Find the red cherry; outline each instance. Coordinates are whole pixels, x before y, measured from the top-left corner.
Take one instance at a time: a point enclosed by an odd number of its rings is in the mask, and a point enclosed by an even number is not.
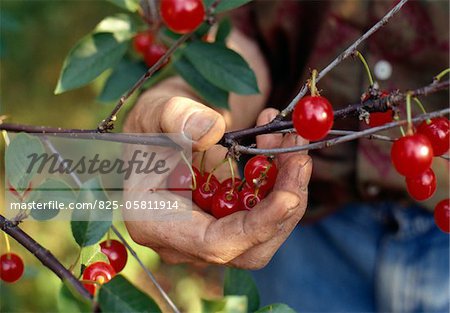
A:
[[[24,270],[24,264],[20,256],[16,254],[12,253],[7,253],[0,256],[0,279],[8,283],[12,283],[20,279],[23,274]]]
[[[255,206],[261,201],[261,197],[260,194],[256,195],[255,194],[255,190],[254,190],[250,187],[244,187],[241,191],[239,196],[241,201],[241,207],[247,210],[250,210]]]
[[[145,62],[149,68],[150,67],[152,66],[166,53],[167,49],[163,46],[155,43],[148,46],[144,53],[144,58]],[[162,66],[166,64],[169,61],[166,61]]]
[[[214,196],[212,200],[211,212],[214,217],[218,219],[224,217],[241,210],[241,204],[237,190],[221,189]]]
[[[233,184],[233,180],[232,178],[228,178],[222,182],[220,187],[221,189],[225,189],[229,190],[232,189]],[[242,184],[242,180],[238,178],[235,178],[234,181],[234,188],[236,189]]]
[[[266,190],[268,190],[272,188],[275,182],[278,171],[276,166],[274,162],[267,157],[262,155],[258,155],[251,158],[246,164],[244,170],[244,175],[247,182],[250,186],[257,186]]]
[[[449,151],[450,141],[450,137],[449,133],[450,123],[448,118],[442,117],[432,119],[430,125],[425,121],[420,124],[417,130],[417,132],[427,136],[431,143],[433,148],[434,155],[439,156],[444,154]]]
[[[206,212],[210,212],[211,210],[212,202],[214,194],[220,189],[220,184],[213,174],[208,183],[207,178],[208,173],[205,173],[203,180],[196,190],[193,191],[192,196],[195,203],[199,207]]]
[[[116,275],[114,268],[110,264],[103,262],[95,262],[86,267],[84,271],[82,276],[83,280],[88,281],[96,282],[100,284],[106,283],[112,279]],[[93,284],[84,284],[84,287],[93,295],[94,295],[99,285]]]
[[[100,244],[101,248],[101,252],[107,256],[111,266],[113,267],[116,273],[120,272],[126,265],[128,256],[127,251],[124,245],[120,242],[116,240],[106,240]]]
[[[444,232],[446,233],[450,233],[450,199],[448,198],[439,202],[436,206],[434,210],[434,217],[436,225]]]
[[[369,127],[375,127],[384,125],[393,121],[393,109],[389,109],[385,112],[376,112],[370,113],[369,123]]]
[[[145,54],[149,46],[153,43],[154,37],[152,33],[148,32],[141,32],[136,35],[133,40],[133,46],[136,52],[140,53],[141,54]]]
[[[333,124],[334,115],[332,106],[326,98],[319,96],[306,96],[297,103],[292,114],[292,120],[297,133],[304,138],[312,141],[321,139],[327,135]]]
[[[160,4],[160,8],[161,16],[167,27],[171,30],[177,33],[184,34],[194,31],[203,21],[205,17],[205,9],[202,0],[161,0]]]
[[[192,178],[192,174],[188,166],[184,162],[180,162],[169,175],[167,181],[167,188],[174,193],[178,194],[182,196],[187,196],[187,191],[191,190],[193,186]],[[192,166],[193,171],[195,175],[196,183],[196,187],[201,184],[202,178],[200,173],[198,169]]]
[[[425,172],[416,177],[406,177],[405,180],[407,185],[407,189],[412,198],[418,201],[422,201],[427,199],[431,197],[434,193],[436,189],[436,178],[434,173],[432,169],[428,168]]]
[[[391,150],[391,159],[394,166],[398,173],[407,177],[416,177],[423,173],[431,166],[433,155],[433,150],[430,141],[426,136],[419,134],[415,134],[413,135],[408,135],[400,138],[393,143]]]

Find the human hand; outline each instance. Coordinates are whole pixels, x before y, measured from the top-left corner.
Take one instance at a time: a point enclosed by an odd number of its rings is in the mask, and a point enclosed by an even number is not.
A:
[[[303,215],[307,204],[307,189],[312,167],[311,159],[305,154],[286,154],[275,157],[279,172],[273,191],[250,211],[241,211],[217,220],[194,205],[190,219],[177,219],[178,211],[172,211],[166,215],[164,220],[127,221],[126,225],[131,236],[136,242],[154,249],[168,263],[193,263],[204,262],[216,264],[225,264],[248,269],[255,269],[263,267],[289,235]],[[225,148],[214,146],[223,135],[227,124],[221,114],[198,102],[185,97],[157,97],[153,94],[151,103],[147,102],[144,96],[130,115],[124,129],[129,132],[166,133],[186,134],[192,137],[192,146],[194,153],[194,163],[198,158],[198,152],[208,150],[208,160],[223,159]],[[295,134],[272,134],[257,137],[257,146],[266,148],[282,146],[301,145],[307,143]],[[257,124],[268,123],[278,112],[272,109],[266,109],[259,115]],[[210,161],[206,163],[206,170],[214,164]],[[226,170],[222,175],[227,176]]]

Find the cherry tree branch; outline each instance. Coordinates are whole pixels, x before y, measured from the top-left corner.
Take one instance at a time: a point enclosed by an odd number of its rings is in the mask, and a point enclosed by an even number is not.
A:
[[[136,91],[159,69],[165,64],[176,50],[183,44],[193,35],[195,31],[191,32],[183,35],[176,40],[164,54],[160,57],[156,63],[147,70],[135,83],[126,93],[122,95],[118,102],[108,116],[100,122],[97,128],[97,131],[102,133],[107,131],[113,129],[114,125],[113,125],[117,118],[117,115],[125,103],[135,91]],[[213,14],[218,5],[220,4],[221,0],[215,0],[206,11],[205,20],[210,23],[214,23]]]
[[[325,68],[317,74],[316,81],[317,82],[343,61],[353,54],[357,47],[363,42],[387,23],[409,0],[402,0],[393,8],[379,21],[371,28],[359,38],[343,52],[337,57]],[[291,113],[297,102],[307,93],[308,89],[308,85],[306,82],[295,97],[291,101],[285,109],[280,112],[280,113],[274,121],[283,119],[284,118]]]
[[[378,132],[408,124],[407,120],[402,120],[393,122],[380,126],[367,129],[362,131],[349,133],[350,134],[335,138],[324,140],[301,146],[296,146],[284,148],[266,149],[261,149],[237,145],[232,147],[235,153],[256,154],[260,154],[271,155],[275,154],[296,152],[308,150],[315,150],[330,147],[339,144],[366,137]],[[446,108],[435,112],[420,115],[412,119],[413,124],[429,119],[447,115],[450,113],[450,109]]]
[[[24,247],[33,254],[36,258],[40,260],[42,264],[51,270],[62,280],[68,283],[75,288],[80,295],[87,300],[92,301],[92,297],[82,284],[70,271],[65,268],[53,254],[42,246],[26,233],[19,227],[17,222],[10,221],[0,214],[0,229],[13,238]]]
[[[98,140],[116,142],[120,142],[130,144],[162,146],[172,147],[181,151],[182,148],[168,137],[163,134],[156,136],[155,135],[147,136],[144,134],[140,134],[132,135],[134,134],[111,133],[100,133],[96,130],[86,129],[75,129],[55,128],[43,126],[38,126],[4,123],[0,125],[0,130],[4,130],[12,132],[22,132],[34,134],[43,134],[47,136],[65,137],[66,138],[92,140]]]
[[[394,91],[385,97],[377,99],[373,99],[360,103],[348,105],[347,107],[335,111],[334,114],[335,119],[358,115],[363,111],[372,112],[381,112],[398,105],[399,104],[404,102],[406,98],[406,92]],[[237,141],[246,138],[278,131],[285,129],[293,128],[293,124],[292,121],[275,120],[267,124],[251,128],[229,132],[225,133],[219,143],[227,147],[231,147],[236,145]],[[416,97],[421,96],[426,96],[440,91],[449,89],[450,81],[445,81],[443,82],[434,82],[426,86],[410,91],[412,96]]]

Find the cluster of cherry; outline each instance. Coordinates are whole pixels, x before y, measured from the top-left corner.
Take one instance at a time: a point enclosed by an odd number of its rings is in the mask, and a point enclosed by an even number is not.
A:
[[[103,262],[101,261],[92,263],[83,270],[82,280],[85,287],[93,296],[96,293],[100,285],[107,282],[112,279],[116,273],[120,272],[126,265],[128,257],[127,251],[124,245],[120,242],[116,240],[105,240],[100,244],[101,252],[106,255],[110,263]],[[14,253],[9,252],[0,256],[0,279],[5,282],[11,283],[15,282],[21,278],[24,272],[24,263],[21,257]]]
[[[449,129],[450,123],[448,118],[440,117],[422,122],[417,128],[415,132],[402,137],[395,141],[391,149],[391,159],[394,166],[398,173],[404,176],[408,192],[413,199],[420,201],[427,200],[433,195],[436,189],[436,177],[434,172],[431,168],[433,157],[443,155],[449,151]],[[450,232],[449,218],[450,210],[450,199],[446,199],[441,201],[436,205],[434,213],[436,224],[442,230],[448,233]]]
[[[185,34],[194,31],[203,21],[205,17],[205,9],[202,0],[160,0],[160,15],[165,25],[172,31],[178,34]],[[152,66],[166,53],[167,49],[164,45],[158,42],[155,37],[154,30],[149,29],[149,30],[137,34],[133,40],[133,44],[135,51],[143,56],[144,60],[148,67]]]
[[[278,171],[274,161],[270,158],[262,155],[258,155],[251,158],[246,164],[244,170],[244,180],[234,177],[229,178],[220,183],[214,174],[199,170],[195,167],[189,168],[185,163],[179,163],[169,177],[167,183],[169,188],[172,192],[182,194],[181,190],[192,190],[192,197],[195,204],[203,210],[211,214],[217,218],[221,218],[241,210],[250,210],[263,199],[274,186]]]

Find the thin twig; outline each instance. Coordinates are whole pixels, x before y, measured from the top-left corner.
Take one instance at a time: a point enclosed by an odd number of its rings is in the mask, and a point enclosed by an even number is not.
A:
[[[306,145],[283,148],[267,149],[261,149],[248,147],[239,145],[235,145],[233,148],[235,152],[239,153],[254,154],[260,154],[271,155],[275,154],[297,152],[307,150],[315,150],[329,147],[361,138],[389,129],[401,126],[407,124],[407,120],[400,120],[380,126],[367,129],[362,131],[356,132],[340,137],[316,142]],[[448,108],[441,110],[426,114],[423,114],[412,119],[413,124],[429,119],[446,115],[450,113],[450,109]]]
[[[110,227],[120,240],[126,247],[130,253],[137,261],[146,274],[151,280],[161,295],[165,300],[166,302],[171,308],[175,313],[180,313],[180,312],[176,306],[161,286],[157,281],[155,277],[148,268],[147,268],[134,250],[120,233],[117,228],[113,225]]]
[[[121,97],[116,105],[106,118],[98,125],[97,130],[100,132],[104,132],[112,129],[112,123],[116,120],[118,112],[119,112],[125,103],[128,98],[138,89],[164,64],[168,61],[170,57],[175,51],[180,46],[185,42],[191,37],[192,33],[188,33],[178,38],[166,52],[154,65],[149,68],[145,74],[141,76],[137,82]]]
[[[20,228],[17,223],[11,222],[2,215],[0,215],[0,229],[9,235],[34,255],[41,263],[52,271],[62,280],[68,283],[74,287],[82,297],[92,302],[92,298],[88,291],[84,288],[83,284],[68,270],[67,270],[51,252],[43,247]]]
[[[360,37],[325,68],[320,72],[316,78],[316,82],[317,82],[335,67],[348,57],[353,54],[357,47],[383,26],[397,13],[408,0],[402,0],[393,8],[379,21],[376,24]],[[296,104],[306,93],[308,89],[307,83],[305,84],[284,110],[283,109],[275,120],[280,120],[289,115],[292,111]]]
[[[133,93],[141,87],[153,74],[167,62],[174,52],[192,36],[195,31],[185,34],[178,38],[164,54],[158,60],[154,65],[149,68],[145,74],[141,76],[137,82],[121,97],[116,105],[113,109],[105,119],[101,121],[97,128],[98,132],[106,132],[113,128],[113,124],[117,118],[117,115],[125,103]],[[220,4],[221,0],[215,0],[207,10],[206,13],[205,20],[209,21],[213,20],[212,16],[216,8]]]

